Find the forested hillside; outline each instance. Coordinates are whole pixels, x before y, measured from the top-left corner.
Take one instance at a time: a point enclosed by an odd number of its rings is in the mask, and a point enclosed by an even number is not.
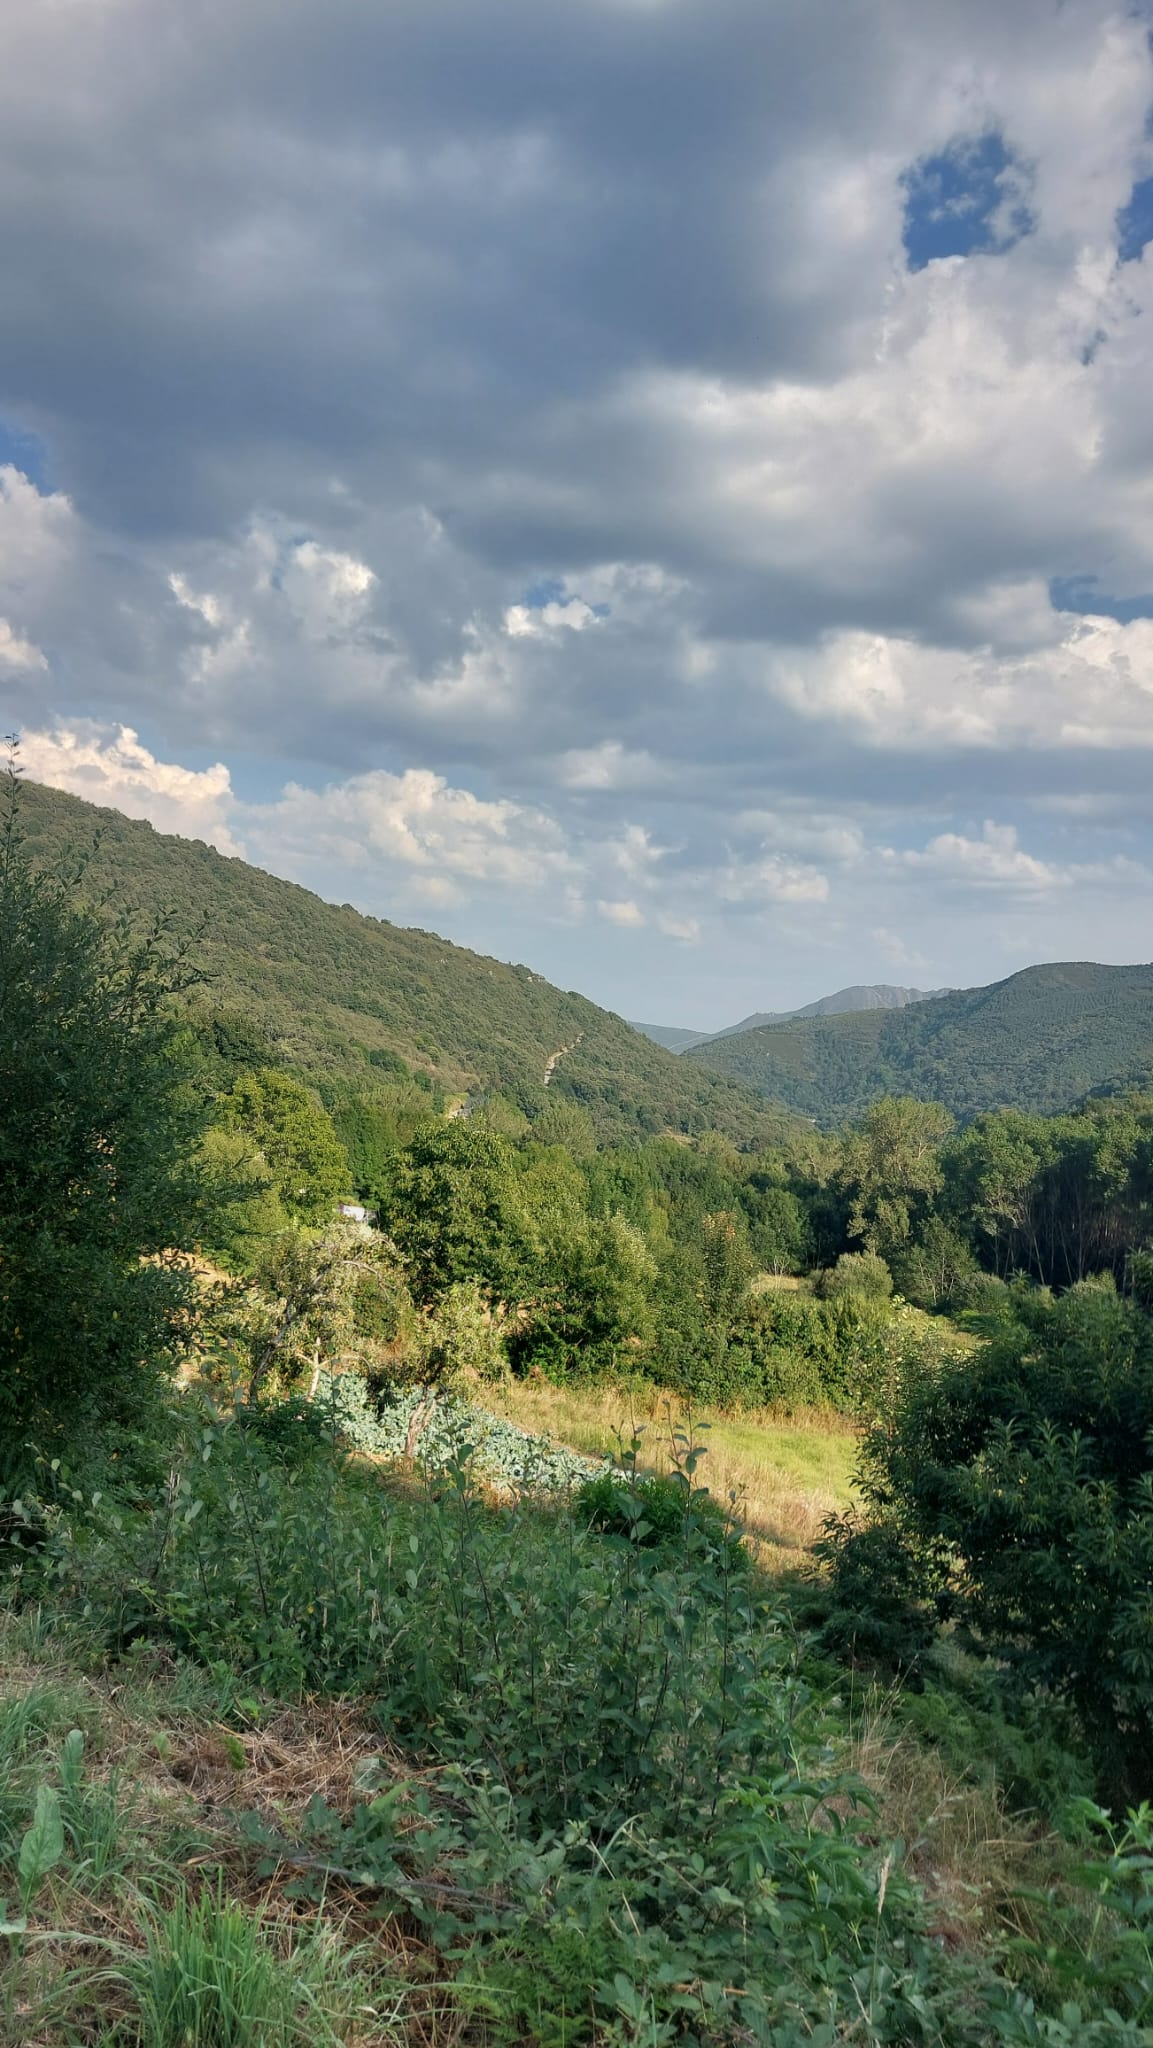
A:
[[[1142,1084],[1153,1071],[1153,965],[1114,967],[1079,962],[1032,967],[991,986],[959,991],[896,1010],[874,1010],[782,1022],[692,1048],[683,1058],[753,1087],[824,1126],[835,1126],[886,1093],[908,1093],[940,1103],[962,1120],[1001,1106],[1053,1114],[1092,1090]]]
[[[205,844],[157,833],[151,826],[44,786],[26,783],[21,794],[22,826],[34,855],[43,862],[89,853],[81,888],[90,900],[110,895],[115,909],[172,910],[178,929],[205,933],[198,951],[209,980],[193,998],[199,1014],[232,1049],[256,1033],[252,1062],[287,1067],[317,1082],[336,1081],[367,1087],[411,1073],[453,1095],[498,1090],[531,1117],[552,1097],[569,1099],[588,1111],[598,1138],[718,1129],[740,1142],[766,1137],[786,1120],[767,1116],[743,1087],[705,1070],[691,1069],[585,998],[557,989],[527,967],[484,958],[422,930],[402,928],[323,901],[311,892],[220,854]]]

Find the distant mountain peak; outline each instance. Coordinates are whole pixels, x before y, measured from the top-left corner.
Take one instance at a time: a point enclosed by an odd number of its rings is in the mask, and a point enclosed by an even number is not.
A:
[[[850,986],[794,1010],[755,1013],[713,1034],[679,1027],[633,1023],[632,1028],[660,1045],[679,1053],[694,1047],[763,1027],[796,1019],[870,1010],[896,1010],[918,1002],[933,1000],[953,992],[949,989],[925,990],[885,984]]]
[[[1109,966],[1088,962],[1056,962],[1034,965],[987,986],[936,993],[933,1001],[904,990],[905,1001],[849,1011],[816,1004],[788,1018],[750,1020],[742,1032],[720,1034],[689,1051],[690,1064],[700,1062],[827,1126],[856,1115],[881,1094],[911,1094],[942,1103],[962,1120],[1004,1106],[1053,1115],[1092,1093],[1148,1086],[1153,1073],[1153,965]]]

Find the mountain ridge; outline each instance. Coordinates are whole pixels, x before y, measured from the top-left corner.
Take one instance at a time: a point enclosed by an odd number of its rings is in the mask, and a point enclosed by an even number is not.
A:
[[[1091,1092],[1145,1082],[1153,1072],[1153,965],[1109,966],[1091,962],[1054,962],[1028,967],[1003,980],[889,1010],[879,1009],[785,1020],[693,1047],[683,1056],[688,1063],[710,1065],[822,1124],[840,1123],[883,1093],[910,1093],[941,1102],[962,1120],[998,1106],[1057,1113]]]
[[[270,1064],[280,1064],[319,1085],[330,1080],[370,1089],[405,1071],[435,1082],[451,1094],[505,1093],[529,1116],[560,1096],[586,1109],[601,1140],[717,1129],[740,1144],[766,1139],[790,1120],[777,1117],[755,1093],[707,1070],[695,1070],[637,1035],[624,1020],[573,991],[561,991],[530,968],[482,956],[432,934],[328,903],[312,892],[193,839],[158,832],[150,823],[23,778],[18,800],[20,827],[35,858],[47,864],[86,860],[81,893],[147,914],[172,907],[181,925],[205,927],[204,956],[210,984],[197,1013],[258,1026]],[[555,1073],[548,1066],[559,1047],[567,1050]]]
[[[950,989],[922,990],[886,984],[852,985],[797,1008],[780,1012],[757,1012],[716,1032],[702,1032],[687,1028],[632,1023],[632,1028],[667,1049],[680,1053],[693,1047],[769,1025],[801,1018],[860,1010],[902,1008],[913,1002],[929,1001],[954,991]]]

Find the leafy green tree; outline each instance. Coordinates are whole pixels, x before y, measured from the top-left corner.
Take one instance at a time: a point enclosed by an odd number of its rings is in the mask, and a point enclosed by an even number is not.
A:
[[[0,1471],[9,1478],[25,1464],[31,1437],[44,1445],[85,1438],[105,1421],[126,1421],[189,1338],[193,1280],[186,1257],[204,1222],[206,1190],[194,1157],[204,1117],[196,1092],[188,1085],[184,1036],[172,1015],[171,997],[195,977],[162,923],[138,935],[126,921],[111,923],[75,902],[75,880],[35,870],[20,831],[20,785],[12,763],[4,790],[0,842]]]
[[[321,1102],[310,1090],[286,1074],[269,1068],[241,1075],[219,1105],[223,1125],[243,1133],[264,1158],[270,1172],[272,1185],[289,1216],[310,1224],[323,1224],[331,1218],[335,1202],[352,1190],[348,1157]]]
[[[841,1180],[851,1198],[849,1234],[892,1265],[900,1258],[942,1184],[941,1148],[953,1127],[952,1116],[938,1104],[907,1097],[885,1097],[872,1104],[845,1137]]]
[[[253,1274],[253,1287],[241,1304],[236,1335],[248,1358],[247,1399],[254,1403],[273,1379],[283,1391],[307,1376],[313,1384],[321,1368],[352,1369],[385,1378],[398,1340],[401,1354],[413,1347],[417,1320],[396,1248],[383,1237],[346,1224],[333,1224],[323,1236],[295,1226],[267,1244]]]
[[[539,1366],[555,1378],[574,1372],[592,1378],[634,1363],[647,1345],[652,1331],[651,1287],[657,1266],[643,1235],[620,1211],[597,1215],[590,1206],[588,1181],[564,1150],[555,1148],[537,1154],[521,1175],[520,1187],[531,1238],[531,1289],[509,1343],[517,1367]]]
[[[414,1293],[420,1303],[430,1303],[454,1283],[476,1279],[493,1297],[509,1302],[519,1299],[531,1282],[531,1240],[510,1144],[496,1133],[474,1126],[469,1119],[458,1118],[421,1130],[401,1156],[389,1185],[381,1194],[381,1219],[407,1260]]]
[[[875,1521],[900,1536],[906,1557],[919,1562],[921,1588],[957,1617],[982,1649],[1000,1659],[1025,1682],[1069,1699],[1081,1719],[1109,1797],[1131,1800],[1153,1796],[1153,1320],[1136,1302],[1119,1299],[1110,1280],[1083,1283],[1058,1300],[1037,1291],[1016,1291],[1014,1315],[974,1357],[941,1360],[934,1371],[911,1375],[894,1413],[880,1420],[866,1440],[864,1473]]]
[[[205,1132],[200,1149],[200,1162],[207,1187],[212,1191],[211,1218],[205,1230],[203,1249],[233,1272],[249,1272],[261,1257],[269,1243],[292,1226],[274,1184],[272,1172],[263,1156],[243,1131],[214,1125]]]

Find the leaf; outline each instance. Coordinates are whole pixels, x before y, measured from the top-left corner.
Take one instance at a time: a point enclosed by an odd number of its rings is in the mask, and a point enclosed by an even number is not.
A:
[[[58,1796],[54,1788],[42,1784],[37,1791],[34,1819],[21,1842],[17,1866],[22,1904],[26,1906],[45,1876],[60,1860],[64,1852],[64,1836]]]
[[[62,1790],[67,1794],[75,1794],[80,1788],[83,1775],[83,1761],[84,1739],[82,1731],[74,1727],[65,1738],[61,1754],[59,1775]]]

